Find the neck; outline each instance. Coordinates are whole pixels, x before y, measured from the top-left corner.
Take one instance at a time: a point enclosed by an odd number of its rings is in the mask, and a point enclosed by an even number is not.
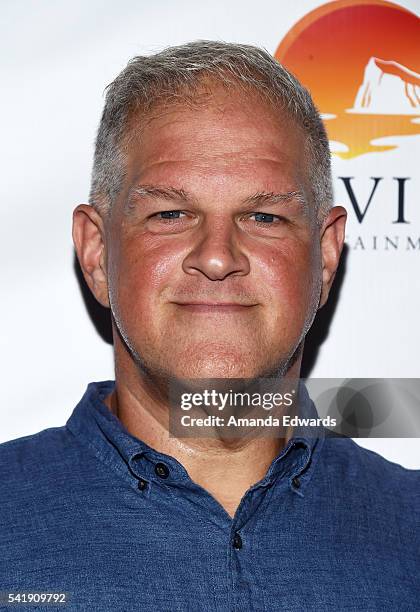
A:
[[[232,518],[244,494],[249,488],[264,477],[270,465],[290,438],[291,432],[283,438],[264,437],[228,440],[215,436],[211,438],[178,438],[169,436],[169,409],[167,401],[146,382],[126,353],[118,356],[116,351],[116,384],[114,392],[105,399],[105,403],[130,433],[157,451],[172,456],[184,466],[192,480],[205,489],[220,503]],[[298,379],[301,357],[291,367],[285,377]]]

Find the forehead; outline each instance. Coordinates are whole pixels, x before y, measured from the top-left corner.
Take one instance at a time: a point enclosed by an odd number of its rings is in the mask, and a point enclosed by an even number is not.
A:
[[[166,178],[175,179],[182,174],[200,174],[202,180],[223,177],[258,179],[264,182],[276,180],[303,184],[305,180],[305,137],[300,126],[284,111],[275,109],[256,94],[218,88],[202,98],[193,106],[181,102],[168,106],[155,108],[146,120],[133,116],[131,123],[132,132],[128,149],[128,179],[144,179],[162,181]]]

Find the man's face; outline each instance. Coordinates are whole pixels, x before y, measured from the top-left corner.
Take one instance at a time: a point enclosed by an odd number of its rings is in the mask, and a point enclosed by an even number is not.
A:
[[[211,103],[197,109],[173,107],[149,122],[139,139],[131,143],[124,187],[114,207],[107,237],[107,262],[110,302],[117,325],[128,344],[151,372],[184,378],[231,377],[249,378],[273,372],[290,358],[300,341],[306,323],[311,322],[318,305],[321,279],[321,255],[313,205],[304,206],[297,194],[308,197],[307,170],[304,154],[304,138],[297,126],[286,117],[276,118],[269,108],[252,96],[230,95],[220,91],[214,93]]]

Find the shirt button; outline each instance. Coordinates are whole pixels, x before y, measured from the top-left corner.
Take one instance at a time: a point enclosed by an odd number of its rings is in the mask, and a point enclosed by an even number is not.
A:
[[[242,548],[242,540],[240,535],[238,534],[240,533],[235,533],[233,540],[233,544],[234,548],[238,550]]]
[[[295,488],[299,488],[301,483],[300,482],[299,478],[298,477],[294,477],[292,480],[292,483]]]
[[[143,490],[147,487],[147,481],[141,478],[140,478],[138,482],[138,489],[142,491]]]
[[[155,465],[155,474],[161,478],[166,479],[169,475],[169,470],[167,466],[163,463],[160,462]]]

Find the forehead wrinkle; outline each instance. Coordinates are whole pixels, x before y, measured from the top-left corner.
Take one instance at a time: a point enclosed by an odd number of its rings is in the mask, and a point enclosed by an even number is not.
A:
[[[193,163],[196,165],[201,164],[206,166],[218,161],[226,162],[222,165],[230,164],[233,158],[234,161],[238,160],[250,163],[257,162],[266,162],[279,166],[283,166],[291,161],[291,157],[287,152],[271,146],[271,151],[267,153],[258,153],[257,146],[245,148],[236,146],[232,146],[229,150],[226,147],[226,141],[222,142],[222,147],[218,153],[214,147],[211,153],[202,153],[202,142],[192,139],[188,144],[190,155],[184,157],[177,155],[173,157],[162,158],[157,161],[150,162],[150,160],[146,158],[147,169],[162,165],[178,163]],[[167,150],[171,149],[173,142],[164,140],[162,144]],[[176,143],[176,139],[172,140]]]

